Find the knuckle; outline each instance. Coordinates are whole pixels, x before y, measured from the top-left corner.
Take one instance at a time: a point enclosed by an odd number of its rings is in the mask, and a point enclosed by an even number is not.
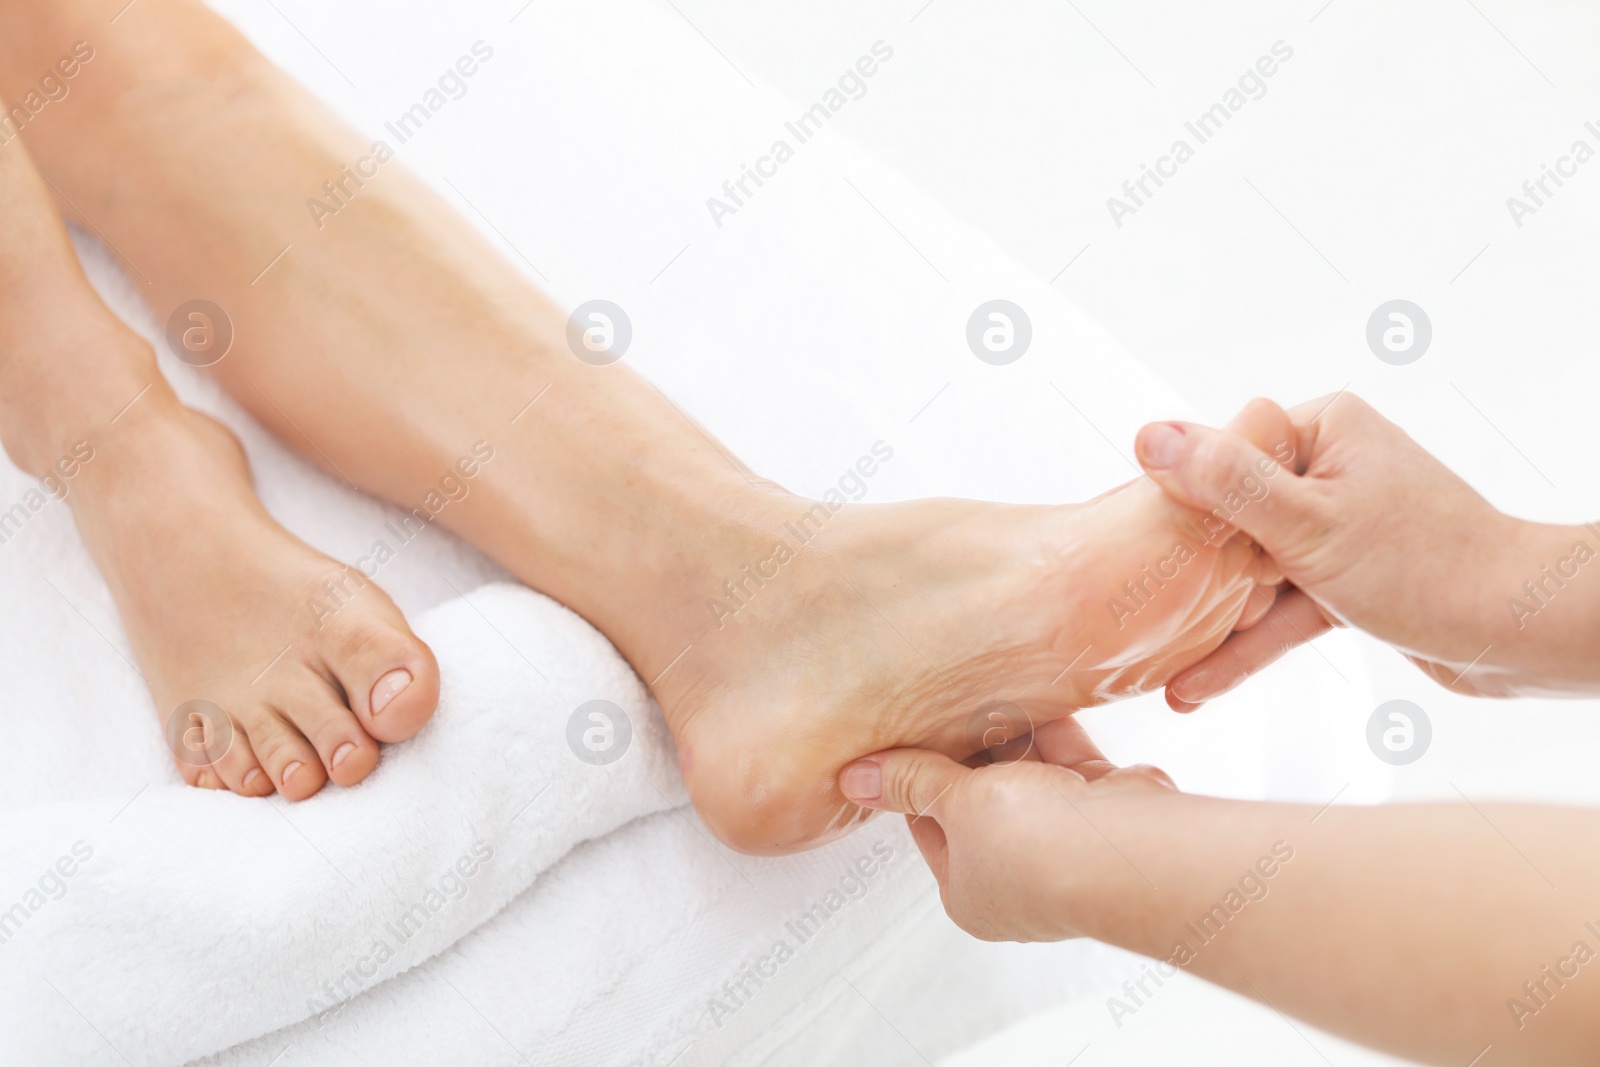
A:
[[[1324,486],[1314,481],[1301,485],[1303,491],[1297,494],[1292,517],[1296,527],[1296,531],[1302,541],[1314,543],[1327,540],[1338,526],[1339,510],[1336,502]]]
[[[1247,403],[1240,416],[1240,420],[1246,425],[1264,427],[1287,421],[1287,415],[1279,404],[1269,398],[1263,397],[1255,397]]]
[[[1348,391],[1337,396],[1328,406],[1321,419],[1335,434],[1340,435],[1372,426],[1377,423],[1387,421],[1368,401],[1353,392]]]
[[[897,811],[906,811],[905,806],[911,798],[910,781],[911,773],[904,760],[896,755],[878,760],[881,775],[880,792],[880,801],[884,807]]]
[[[1237,472],[1239,468],[1247,463],[1243,443],[1229,434],[1213,431],[1200,437],[1194,448],[1193,459],[1209,485],[1220,486],[1227,484]]]
[[[1352,415],[1358,415],[1364,417],[1376,416],[1378,413],[1376,409],[1360,395],[1352,391],[1347,391],[1345,398],[1349,401],[1347,412]]]
[[[934,799],[933,792],[928,791],[929,777],[924,761],[916,757],[894,761],[885,776],[885,795],[907,810],[918,812],[924,812]]]

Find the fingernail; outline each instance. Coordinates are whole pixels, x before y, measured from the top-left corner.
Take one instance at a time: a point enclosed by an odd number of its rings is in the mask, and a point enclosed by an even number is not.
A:
[[[1163,470],[1174,466],[1179,459],[1186,431],[1182,424],[1171,422],[1150,424],[1138,436],[1137,443],[1140,459],[1146,467]]]
[[[285,767],[282,777],[283,784],[287,785],[290,779],[303,767],[303,763],[299,761],[293,761]]]
[[[412,674],[403,667],[386,673],[373,686],[370,698],[370,705],[373,716],[379,714],[389,703],[409,686],[413,680]]]
[[[354,752],[356,747],[354,743],[350,742],[345,742],[336,748],[332,756],[330,763],[330,767],[337,767],[344,761]]]
[[[1201,704],[1205,698],[1199,694],[1200,686],[1191,679],[1183,679],[1169,686],[1172,695],[1177,699],[1187,704]]]
[[[849,799],[856,801],[875,801],[880,799],[882,787],[882,769],[876,762],[864,761],[847,766],[841,774],[839,781],[840,791]]]
[[[1202,704],[1227,694],[1247,680],[1248,674],[1229,675],[1218,669],[1208,669],[1207,671],[1182,679],[1173,688],[1174,696],[1187,703]]]
[[[255,791],[260,791],[267,783],[264,775],[260,768],[251,768],[246,774],[243,780],[243,784],[246,790]]]

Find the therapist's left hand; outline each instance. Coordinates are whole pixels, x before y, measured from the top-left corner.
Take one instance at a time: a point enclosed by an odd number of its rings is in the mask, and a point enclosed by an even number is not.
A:
[[[1097,811],[1136,797],[1175,792],[1175,786],[1162,770],[1146,766],[1119,768],[1107,761],[1074,718],[1065,719],[1038,728],[1027,758],[971,768],[936,752],[912,749],[888,750],[852,763],[840,773],[840,791],[860,806],[906,814],[916,843],[937,880],[944,907],[954,921],[971,935],[989,941],[1052,941],[1087,935],[1080,919],[1089,854],[1116,848],[1095,827]]]

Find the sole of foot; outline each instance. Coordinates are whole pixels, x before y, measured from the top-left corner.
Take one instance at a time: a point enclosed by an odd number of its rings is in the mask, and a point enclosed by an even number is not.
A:
[[[696,808],[718,837],[740,851],[763,854],[791,852],[830,841],[869,816],[837,791],[837,773],[854,759],[891,747],[924,747],[961,759],[1079,710],[1157,688],[1268,611],[1279,576],[1269,558],[1217,518],[1227,511],[1195,512],[1169,500],[1146,478],[1086,503],[1059,507],[1023,507],[947,499],[839,509],[797,500],[781,564],[760,567],[762,577],[730,561],[737,600],[657,688]],[[1271,453],[1294,447],[1294,430],[1276,404],[1249,407],[1232,428]],[[1241,500],[1261,491],[1241,486]],[[799,544],[791,531],[809,532]]]

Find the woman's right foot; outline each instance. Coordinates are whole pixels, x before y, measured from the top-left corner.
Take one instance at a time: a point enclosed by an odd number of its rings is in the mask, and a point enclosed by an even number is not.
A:
[[[1084,708],[1155,689],[1217,648],[1230,632],[1269,611],[1276,567],[1217,517],[1178,506],[1145,478],[1086,503],[1042,508],[946,499],[837,509],[797,498],[783,504],[766,540],[713,566],[733,581],[716,596],[715,621],[655,687],[696,809],[720,838],[745,852],[780,853],[816,845],[851,829],[871,813],[855,807],[838,789],[837,772],[855,759],[892,747],[927,748],[960,760]],[[1282,408],[1257,401],[1230,428],[1289,465],[1297,436]],[[1257,504],[1272,490],[1270,472],[1214,506],[1223,516]]]

